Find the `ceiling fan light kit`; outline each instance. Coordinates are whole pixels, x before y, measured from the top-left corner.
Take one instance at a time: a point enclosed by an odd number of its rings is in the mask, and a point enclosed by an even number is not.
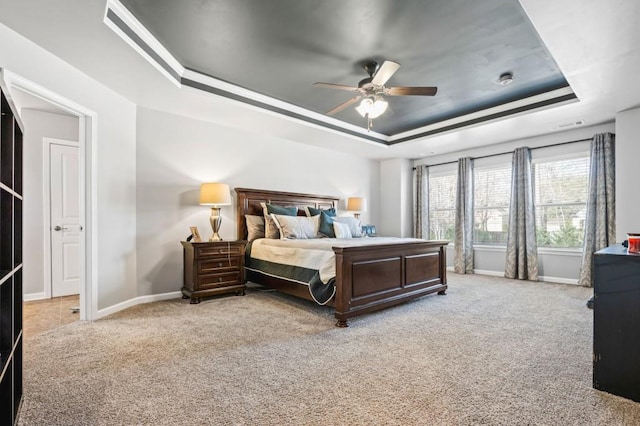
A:
[[[356,107],[357,112],[363,117],[367,117],[367,116],[371,119],[377,118],[385,112],[388,106],[388,102],[378,95],[373,99],[369,97],[363,99],[358,107]]]
[[[366,118],[368,123],[367,128],[369,131],[372,126],[372,120],[379,117],[387,110],[388,102],[384,99],[383,95],[390,96],[405,96],[409,95],[426,96],[435,96],[438,87],[385,87],[385,83],[391,78],[399,68],[400,64],[387,60],[380,66],[374,61],[368,62],[363,65],[365,70],[369,75],[369,77],[361,80],[356,87],[338,84],[318,82],[314,83],[315,86],[355,92],[359,94],[327,112],[328,115],[334,115],[363,98],[359,105],[355,109],[361,116]]]

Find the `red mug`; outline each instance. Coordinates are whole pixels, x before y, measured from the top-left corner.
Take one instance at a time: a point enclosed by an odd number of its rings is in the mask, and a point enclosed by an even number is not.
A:
[[[628,252],[631,253],[639,253],[640,255],[640,233],[629,233],[627,234],[628,242]]]

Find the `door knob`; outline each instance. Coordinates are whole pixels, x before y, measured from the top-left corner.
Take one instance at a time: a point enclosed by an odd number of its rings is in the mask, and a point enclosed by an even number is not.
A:
[[[60,225],[56,225],[54,228],[55,231],[67,230],[69,228],[58,226]]]

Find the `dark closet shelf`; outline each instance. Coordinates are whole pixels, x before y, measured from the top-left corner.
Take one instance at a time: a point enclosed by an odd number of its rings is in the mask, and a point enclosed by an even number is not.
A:
[[[5,89],[0,75],[0,184],[0,258],[0,280],[4,280],[0,286],[0,425],[15,425],[22,397],[23,387],[23,345],[22,340],[23,312],[22,261],[22,217],[23,213],[22,192],[23,130],[19,119]]]

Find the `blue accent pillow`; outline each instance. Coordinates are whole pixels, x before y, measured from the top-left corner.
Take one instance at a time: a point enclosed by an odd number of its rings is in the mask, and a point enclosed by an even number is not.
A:
[[[333,226],[333,217],[324,211],[321,211],[320,214],[321,215],[320,220],[320,224],[318,232],[323,235],[330,238],[336,238]]]
[[[324,209],[319,209],[311,207],[306,207],[309,216],[315,216],[321,213],[321,212],[325,212],[328,216],[332,217],[336,217],[336,212],[335,208]]]
[[[269,214],[273,214],[293,216],[297,216],[298,208],[294,206],[292,207],[286,207],[269,204],[266,204],[266,207]]]

